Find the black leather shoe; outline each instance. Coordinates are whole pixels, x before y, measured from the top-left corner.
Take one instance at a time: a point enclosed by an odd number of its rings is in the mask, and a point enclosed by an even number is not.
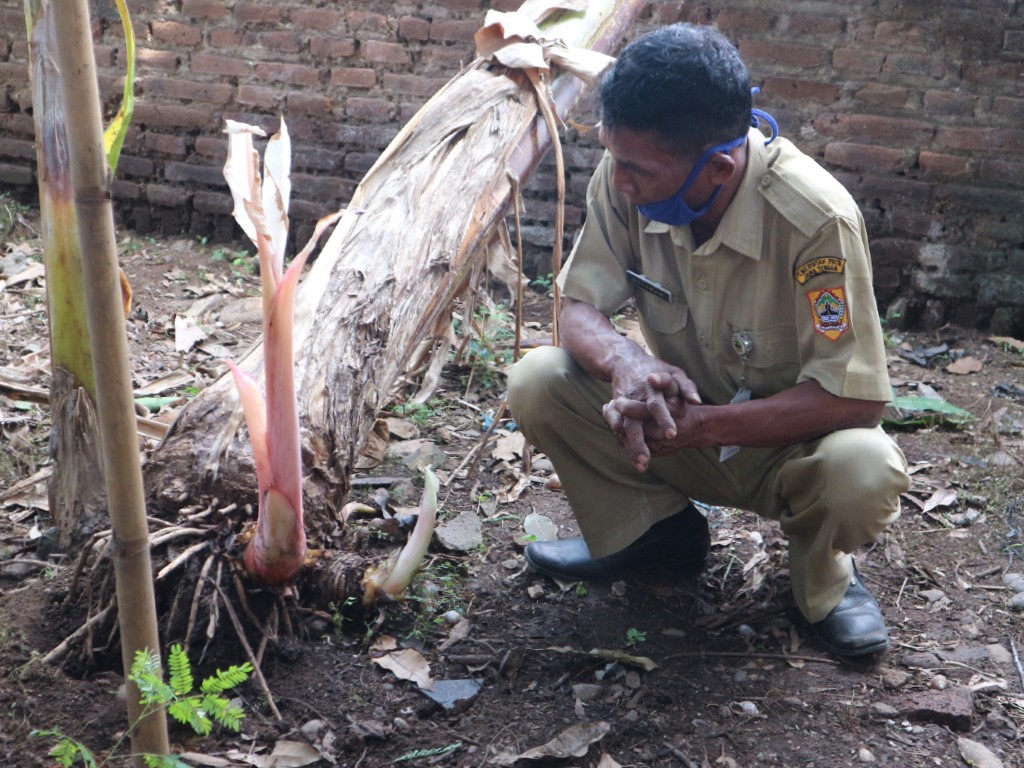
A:
[[[692,504],[681,512],[654,525],[638,539],[623,550],[601,558],[592,557],[582,537],[552,541],[534,542],[527,545],[524,553],[527,561],[533,568],[551,577],[565,581],[600,581],[620,578],[632,572],[656,568],[682,575],[693,575],[705,568],[710,548],[710,535],[707,520]]]
[[[890,643],[888,631],[878,603],[863,583],[855,567],[853,577],[841,601],[823,620],[810,624],[811,629],[828,649],[838,655],[851,657],[872,654],[887,649]]]

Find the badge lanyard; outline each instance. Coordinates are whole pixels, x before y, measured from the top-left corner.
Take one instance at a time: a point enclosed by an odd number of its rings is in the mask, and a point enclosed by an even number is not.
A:
[[[730,405],[750,401],[752,393],[748,385],[747,375],[750,355],[754,347],[753,341],[748,333],[741,331],[732,334],[731,343],[733,349],[739,357],[743,367],[740,379],[740,386],[736,393],[730,401]],[[735,445],[720,447],[720,463],[726,461],[740,451],[740,447]]]

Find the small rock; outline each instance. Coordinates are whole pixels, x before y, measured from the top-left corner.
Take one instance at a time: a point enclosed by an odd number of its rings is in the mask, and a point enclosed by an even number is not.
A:
[[[1024,591],[1013,596],[1009,602],[1009,607],[1014,610],[1024,610]]]
[[[988,653],[990,659],[997,664],[1008,664],[1013,660],[1010,652],[1000,644],[991,644],[986,646],[986,650]]]
[[[925,590],[919,593],[921,597],[925,598],[930,603],[935,603],[945,597],[945,593],[939,589],[928,589],[930,590]]]
[[[398,732],[408,732],[410,729],[410,724],[406,720],[401,717],[396,716],[393,720],[393,725],[397,733]]]
[[[940,660],[935,654],[926,652],[915,652],[917,653],[906,654],[900,658],[900,664],[905,667],[915,669],[923,669],[936,667],[940,666]]]
[[[635,723],[639,721],[640,717],[639,712],[635,709],[631,709],[624,715],[623,719],[627,722],[631,723]]]
[[[550,490],[561,490],[562,486],[561,482],[557,474],[552,474],[546,479],[545,486]]]
[[[879,702],[875,702],[871,704],[870,711],[872,716],[889,719],[894,718],[899,716],[899,710],[887,704]]]
[[[626,687],[632,690],[636,690],[640,688],[642,684],[641,678],[638,672],[631,670],[625,674],[624,680]]]
[[[540,456],[535,459],[531,465],[532,472],[547,474],[551,473],[555,470],[552,463],[547,457]]]
[[[305,738],[310,742],[316,741],[326,729],[326,723],[318,719],[314,719],[307,722],[300,727],[300,731]]]
[[[520,563],[517,558],[513,557],[514,558],[508,558],[502,561],[501,564],[502,568],[509,571],[516,570],[520,567]]]
[[[886,668],[881,671],[882,681],[884,686],[889,689],[895,690],[901,688],[907,683],[911,676],[910,674],[904,671],[891,668]]]
[[[914,694],[907,698],[901,707],[902,714],[909,720],[947,726],[954,730],[965,731],[970,729],[974,712],[972,694],[968,689],[961,687],[955,687],[938,691],[931,690]]]
[[[545,596],[545,590],[541,585],[537,584],[532,584],[528,589],[528,595],[532,600],[537,600]]]
[[[865,747],[860,747],[858,750],[858,761],[862,763],[871,763],[875,762],[875,756],[870,750]]]
[[[787,707],[794,710],[802,710],[806,708],[807,704],[802,700],[796,697],[786,697],[781,699],[781,703]]]
[[[604,689],[601,685],[586,683],[580,683],[572,686],[572,692],[574,697],[580,701],[585,703],[597,700],[603,694]]]
[[[218,320],[228,327],[240,324],[262,322],[263,302],[262,297],[256,296],[237,299],[229,302],[221,309],[218,315]]]
[[[757,705],[751,701],[744,700],[731,705],[731,709],[733,713],[739,716],[752,717],[756,717],[760,715]]]
[[[440,524],[435,528],[435,537],[444,548],[454,552],[465,552],[476,549],[483,543],[482,524],[480,517],[473,510],[465,510],[453,519]]]
[[[1004,585],[1014,593],[1019,593],[1024,592],[1024,574],[1011,572],[1004,574],[1002,578]]]

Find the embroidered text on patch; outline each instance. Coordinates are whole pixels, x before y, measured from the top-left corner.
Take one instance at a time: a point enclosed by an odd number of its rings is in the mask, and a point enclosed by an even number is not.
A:
[[[845,258],[839,257],[827,256],[814,259],[796,268],[794,275],[796,280],[801,284],[805,284],[812,278],[818,275],[828,273],[842,274],[845,270],[846,262]]]
[[[847,330],[849,320],[844,288],[840,287],[811,291],[806,294],[809,300],[814,317],[815,329],[834,342]]]

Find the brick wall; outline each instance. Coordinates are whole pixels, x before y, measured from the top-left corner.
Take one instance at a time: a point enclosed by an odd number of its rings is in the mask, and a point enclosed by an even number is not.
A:
[[[636,31],[679,20],[713,23],[737,43],[763,93],[756,103],[778,117],[783,133],[832,170],[859,199],[873,239],[877,293],[881,307],[899,323],[933,327],[950,322],[1024,336],[1024,128],[1024,19],[1015,0],[829,0],[800,4],[771,0],[725,0],[719,3],[650,2]],[[238,236],[221,170],[226,146],[221,130],[225,118],[255,123],[273,133],[279,113],[286,116],[294,144],[294,223],[300,240],[319,216],[347,201],[361,176],[417,108],[473,56],[472,37],[488,7],[511,11],[520,0],[442,0],[396,3],[343,1],[325,4],[307,0],[129,0],[139,41],[137,107],[114,187],[120,224],[144,233],[187,234],[221,240]],[[0,188],[29,199],[35,195],[35,160],[21,0],[0,0]],[[123,36],[112,0],[93,2],[97,65],[109,112],[116,110],[123,68]],[[532,270],[545,272],[553,218],[553,164],[548,160],[529,184],[523,235],[532,245]],[[593,136],[570,130],[566,140],[569,200],[567,244],[582,221],[583,193],[600,151]],[[594,121],[592,98],[577,115],[582,122]]]

